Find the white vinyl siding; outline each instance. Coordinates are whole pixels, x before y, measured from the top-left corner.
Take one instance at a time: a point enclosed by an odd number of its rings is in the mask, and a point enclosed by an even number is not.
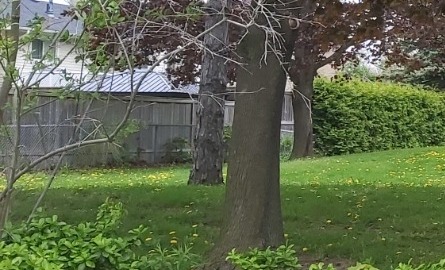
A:
[[[17,61],[17,68],[23,73],[27,73],[31,72],[34,64],[37,59],[31,60],[29,56],[32,50],[31,44],[29,46],[21,48],[18,54]],[[80,62],[78,63],[75,62],[76,51],[75,50],[69,55],[68,55],[61,65],[57,69],[66,69],[67,72],[72,73],[80,73],[82,69],[82,66]],[[62,59],[68,54],[73,45],[65,43],[58,43],[55,48],[55,58]],[[44,44],[44,53],[48,48],[49,44]]]
[[[73,45],[65,43],[60,43],[57,47],[58,51],[58,58],[63,59],[66,55],[66,58],[61,66],[64,70],[65,68],[68,73],[80,74],[81,72],[85,73],[86,72],[85,67],[83,71],[82,69],[82,62],[80,61],[76,63],[75,57],[79,55],[78,54],[76,49],[74,49],[70,54],[70,51],[73,47]]]

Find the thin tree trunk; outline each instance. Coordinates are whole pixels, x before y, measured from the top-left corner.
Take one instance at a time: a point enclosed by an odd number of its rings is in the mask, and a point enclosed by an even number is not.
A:
[[[12,194],[12,190],[10,190],[10,191],[4,194],[0,199],[0,233],[2,232],[8,220],[11,204],[12,199],[11,198]]]
[[[4,73],[2,82],[0,88],[0,126],[6,122],[4,118],[4,112],[8,97],[13,85],[13,80],[10,75],[8,69],[15,68],[16,61],[18,49],[19,37],[20,4],[20,0],[13,0],[11,4],[11,29],[4,34],[13,42],[14,46],[10,50],[6,56],[6,60],[0,60],[0,61],[4,61],[2,67],[8,70],[2,70],[2,73]]]
[[[314,73],[310,72],[302,72],[298,77],[298,81],[294,82],[294,86],[292,102],[294,121],[294,136],[293,147],[290,158],[292,159],[304,157],[312,156],[314,152],[313,134],[312,111],[313,89]]]
[[[250,27],[246,36],[238,47],[238,53],[246,65],[238,69],[237,78],[235,111],[233,125],[233,130],[230,148],[228,174],[225,203],[225,212],[223,225],[221,231],[221,238],[209,256],[209,263],[205,269],[233,269],[233,266],[224,261],[228,251],[234,248],[240,251],[245,250],[250,247],[264,248],[268,246],[275,247],[283,243],[284,239],[280,195],[280,162],[279,158],[280,136],[280,124],[283,100],[286,81],[286,75],[281,61],[273,53],[268,53],[266,63],[263,58],[265,50],[264,45],[266,36],[263,31],[256,27]],[[291,57],[283,51],[286,55],[282,60],[286,61]]]
[[[201,78],[198,102],[197,119],[193,148],[193,164],[188,183],[193,184],[218,185],[223,183],[223,176],[222,171],[224,155],[224,143],[223,139],[224,119],[224,93],[226,92],[227,78],[227,71],[224,56],[227,56],[228,36],[228,23],[223,23],[205,36],[204,41],[204,45],[208,49],[204,51],[201,72]],[[224,18],[224,9],[229,5],[231,0],[211,0],[207,2],[207,9],[209,14],[206,18],[205,24],[206,30],[213,26]]]
[[[13,79],[10,73],[15,67],[18,49],[19,35],[20,5],[20,0],[13,0],[11,4],[12,9],[11,14],[11,28],[8,35],[14,45],[7,56],[6,62],[2,65],[11,71],[6,71],[0,89],[0,126],[6,122],[4,118],[4,109],[7,102],[8,96],[13,86]],[[5,174],[5,182],[6,186],[4,190],[0,195],[0,232],[2,231],[8,219],[11,205],[11,198],[13,190],[13,183],[17,166],[18,148],[17,137],[18,139],[19,134],[15,134],[16,140],[13,156],[10,167]]]

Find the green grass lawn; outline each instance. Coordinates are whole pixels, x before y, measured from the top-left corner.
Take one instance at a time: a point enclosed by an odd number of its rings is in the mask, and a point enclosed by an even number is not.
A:
[[[384,267],[414,258],[413,262],[426,261],[436,261],[445,256],[445,147],[435,148],[412,149],[287,162],[282,163],[282,195],[285,229],[290,241],[296,245],[298,253],[323,258],[339,258],[371,262],[380,267]],[[148,226],[151,234],[146,241],[161,241],[168,245],[171,239],[193,242],[195,252],[204,253],[216,240],[220,223],[224,187],[187,187],[188,167],[167,167],[143,169],[104,169],[65,171],[57,178],[54,186],[45,199],[43,206],[49,214],[56,214],[68,222],[76,222],[94,219],[97,207],[108,197],[115,198],[123,202],[128,212],[122,230],[126,230],[142,224]],[[13,221],[25,219],[44,184],[45,174],[26,175],[19,186],[15,198]]]

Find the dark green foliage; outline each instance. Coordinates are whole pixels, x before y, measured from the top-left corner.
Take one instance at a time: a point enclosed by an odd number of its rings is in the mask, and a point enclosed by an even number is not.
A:
[[[419,49],[411,44],[405,46],[406,51],[412,56],[412,60],[410,60],[416,64],[413,64],[396,68],[392,66],[387,70],[383,77],[393,81],[408,83],[416,85],[420,85],[426,87],[431,87],[436,90],[445,90],[445,67],[444,63],[445,59],[445,52],[432,49]]]
[[[441,145],[445,142],[445,96],[437,93],[423,90],[412,86],[381,82],[365,82],[356,80],[344,81],[335,81],[317,80],[315,83],[313,108],[315,143],[316,150],[322,155],[333,155],[393,149],[398,148],[417,147]]]

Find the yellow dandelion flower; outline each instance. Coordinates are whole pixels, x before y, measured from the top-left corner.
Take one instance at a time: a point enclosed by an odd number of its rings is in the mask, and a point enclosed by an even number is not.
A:
[[[170,244],[177,244],[177,240],[173,239],[171,241],[170,239]]]

